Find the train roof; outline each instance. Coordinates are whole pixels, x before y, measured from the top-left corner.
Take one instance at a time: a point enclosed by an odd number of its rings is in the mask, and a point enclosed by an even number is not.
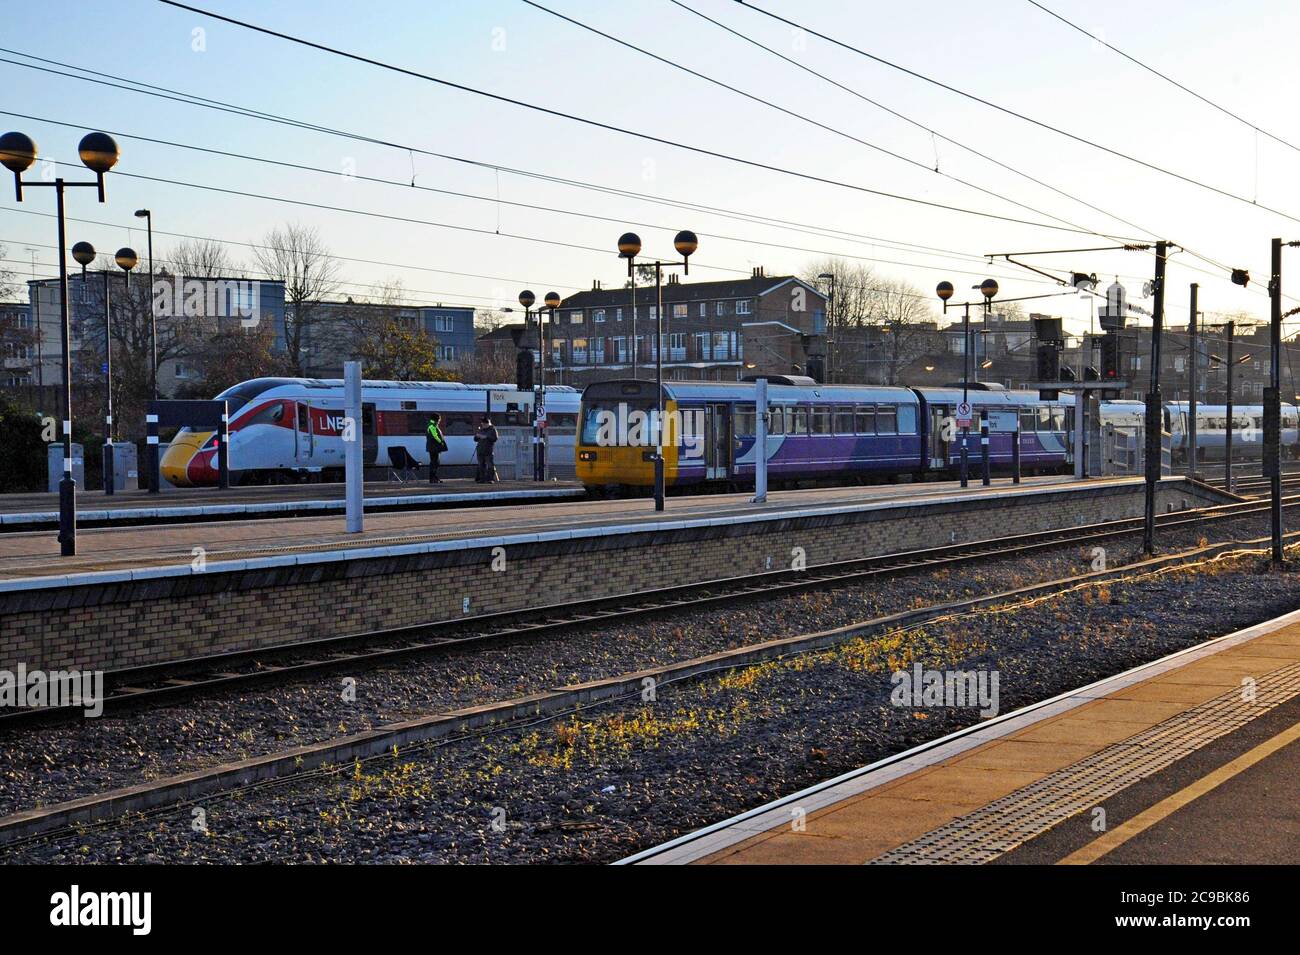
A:
[[[900,404],[918,404],[917,396],[909,388],[844,385],[800,385],[768,384],[768,399],[770,403],[813,402],[830,399],[857,401],[865,403],[888,402]],[[687,399],[733,401],[753,396],[756,384],[752,381],[736,382],[664,381],[664,397],[676,400]],[[633,398],[654,399],[656,392],[656,382],[643,379],[614,379],[589,384],[583,392],[583,400],[619,398]]]
[[[966,395],[971,404],[978,407],[999,407],[1042,404],[1072,406],[1073,398],[1059,397],[1053,401],[1042,401],[1036,391],[987,390],[971,388]],[[962,388],[943,388],[921,387],[916,389],[929,403],[955,404],[963,399]]]

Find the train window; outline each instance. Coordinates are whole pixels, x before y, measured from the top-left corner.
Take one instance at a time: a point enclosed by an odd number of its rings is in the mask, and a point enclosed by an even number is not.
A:
[[[449,412],[444,414],[441,423],[444,436],[461,435],[473,435],[475,428],[476,416],[468,412]]]
[[[835,409],[833,415],[833,420],[834,432],[838,434],[851,434],[855,433],[854,419],[854,409],[851,407],[840,407]]]
[[[896,407],[897,415],[897,429],[900,434],[917,434],[916,407],[909,405],[900,405]]]
[[[1020,431],[1033,433],[1032,432],[1036,431],[1037,424],[1037,415],[1033,409],[1020,409]]]
[[[549,431],[576,431],[578,418],[577,414],[571,413],[548,413],[548,422],[547,426]],[[527,413],[523,413],[525,420],[528,416]]]
[[[284,405],[280,402],[273,402],[254,413],[244,426],[248,426],[256,424],[272,424],[281,421],[284,416]]]
[[[787,413],[792,415],[792,423],[789,430],[789,434],[804,435],[808,433],[808,428],[809,408],[799,406],[788,408]]]
[[[880,405],[876,410],[876,429],[878,434],[892,434],[897,433],[897,410],[895,406]]]
[[[307,405],[300,403],[296,405],[297,409],[297,427],[299,431],[305,433],[309,431],[309,411]]]
[[[875,434],[875,408],[872,406],[859,406],[855,412],[855,424],[856,432],[860,434]]]
[[[811,426],[811,433],[816,434],[827,434],[831,433],[831,413],[829,407],[825,406],[817,406],[812,409],[810,422]]]
[[[768,417],[768,433],[772,435],[785,434],[785,415],[782,406],[773,406],[769,408]]]
[[[1064,409],[1060,408],[1051,408],[1052,430],[1055,432],[1063,432],[1066,430]]]
[[[735,435],[753,436],[756,432],[756,414],[755,407],[738,405],[734,411],[734,431]]]
[[[1037,430],[1041,432],[1050,432],[1052,430],[1052,418],[1051,407],[1043,406],[1037,409],[1038,419],[1038,425]]]

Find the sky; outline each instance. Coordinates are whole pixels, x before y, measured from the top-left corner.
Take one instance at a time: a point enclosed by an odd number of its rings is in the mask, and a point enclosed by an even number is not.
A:
[[[1103,286],[1120,277],[1137,305],[1154,257],[1140,251],[1044,253],[1166,238],[1184,249],[1171,257],[1166,301],[1171,325],[1186,322],[1189,282],[1200,282],[1200,306],[1210,316],[1244,311],[1266,318],[1269,240],[1300,237],[1300,154],[1179,90],[1023,0],[872,2],[754,0],[754,4],[873,54],[1080,137],[1082,143],[956,95],[727,0],[647,0],[633,4],[546,0],[544,6],[789,110],[786,114],[645,56],[519,0],[327,2],[196,0],[196,6],[482,91],[644,134],[605,129],[322,52],[150,0],[96,4],[49,0],[8,11],[0,31],[0,127],[27,132],[70,179],[83,176],[75,143],[90,128],[114,133],[122,153],[101,206],[90,189],[70,192],[68,243],[85,238],[102,251],[146,244],[132,210],[153,209],[157,259],[184,235],[223,239],[235,261],[252,265],[250,244],[287,221],[315,226],[346,272],[345,295],[373,295],[377,285],[400,278],[407,302],[512,306],[520,289],[566,293],[626,277],[614,244],[628,228],[641,234],[646,254],[671,258],[673,233],[688,228],[700,235],[692,279],[798,272],[826,253],[853,257],[928,294],[944,278],[964,296],[987,275],[999,280],[1002,298],[1053,293],[1061,287],[988,254],[1018,252],[1029,265],[1097,273]],[[1300,30],[1300,5],[1279,0],[1242,0],[1231,7],[1205,0],[1040,0],[1047,7],[1273,134],[1300,145],[1294,94],[1300,73],[1290,41]],[[21,206],[0,182],[0,267],[29,278],[57,272],[52,197],[32,189]],[[69,70],[34,57],[350,133],[369,141],[279,124],[31,69]],[[803,71],[690,12],[692,8],[930,129],[934,134]],[[1024,304],[1086,329],[1091,304],[1073,294]],[[1231,199],[1091,147],[1090,141],[1245,198]],[[161,141],[297,164],[292,168],[164,145]],[[622,196],[523,175],[513,169],[635,193]],[[987,213],[979,216],[879,195],[868,190]],[[1225,267],[1250,269],[1250,287],[1231,285]],[[748,164],[678,148],[647,136],[747,160]],[[965,145],[1026,175],[1007,170],[948,141]],[[1299,248],[1291,288],[1300,303]],[[290,202],[221,193],[222,188]]]

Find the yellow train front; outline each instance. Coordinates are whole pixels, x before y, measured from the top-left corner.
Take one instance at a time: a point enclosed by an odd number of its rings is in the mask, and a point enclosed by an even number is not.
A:
[[[594,492],[652,488],[654,484],[654,460],[658,441],[656,431],[658,400],[655,382],[640,380],[615,380],[590,384],[583,393],[575,463],[577,479],[589,490]],[[686,422],[669,386],[665,384],[664,407],[664,457],[665,485],[669,487],[703,478],[703,470],[696,476],[691,465],[695,433],[690,411],[685,412]]]

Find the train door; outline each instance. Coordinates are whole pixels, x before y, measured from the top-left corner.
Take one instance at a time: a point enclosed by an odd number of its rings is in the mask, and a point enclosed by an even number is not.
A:
[[[378,457],[378,442],[376,409],[374,403],[363,402],[362,411],[363,465],[374,465]],[[449,416],[444,414],[442,421],[446,422]]]
[[[307,466],[311,464],[314,447],[314,437],[312,423],[311,406],[309,402],[296,402],[296,450],[295,461],[300,466]]]
[[[932,404],[928,407],[930,412],[929,433],[929,464],[931,468],[942,469],[948,467],[950,448],[950,443],[945,434],[945,425],[949,416],[947,406]]]
[[[711,404],[706,406],[706,430],[705,455],[706,479],[728,479],[732,474],[733,457],[732,426],[729,404]]]

